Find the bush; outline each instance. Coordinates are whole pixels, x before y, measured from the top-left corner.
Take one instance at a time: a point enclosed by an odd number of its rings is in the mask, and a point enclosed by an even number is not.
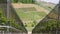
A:
[[[45,31],[57,31],[57,30],[60,30],[60,20],[48,20],[48,21],[44,21],[44,22],[40,23],[40,25],[39,25],[33,30],[33,32],[38,32],[39,33],[39,32],[45,32]],[[41,25],[41,24],[43,24]],[[58,29],[56,30],[56,29]]]
[[[5,16],[4,18],[0,12],[0,25],[4,25],[5,27],[5,25],[13,27],[23,31],[25,31],[21,25],[16,22],[15,21],[15,20],[10,18],[10,20],[8,17],[8,20]]]
[[[32,24],[31,26],[34,27],[36,25]]]
[[[33,24],[36,25],[37,23],[36,19],[35,21],[34,19]]]

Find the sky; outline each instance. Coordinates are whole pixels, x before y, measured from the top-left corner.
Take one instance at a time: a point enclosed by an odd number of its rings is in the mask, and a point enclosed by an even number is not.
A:
[[[40,0],[43,1],[50,2],[56,4],[60,3],[59,2],[59,0]]]

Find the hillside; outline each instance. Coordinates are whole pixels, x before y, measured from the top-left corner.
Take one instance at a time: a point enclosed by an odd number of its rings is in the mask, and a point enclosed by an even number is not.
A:
[[[40,6],[35,4],[22,4],[22,3],[12,3],[12,5],[15,8],[16,12],[23,22],[23,23],[25,25],[25,27],[27,27],[28,28],[28,31],[31,31],[33,27],[35,27],[39,23],[40,20],[42,20],[50,12],[48,9],[44,8],[48,6],[42,6],[41,5]],[[35,23],[36,20],[36,23]],[[36,24],[36,25],[35,24]]]
[[[57,5],[49,2],[39,1],[41,2],[37,2],[36,4],[48,10],[54,9],[53,8]]]
[[[24,24],[27,29],[28,27],[28,31],[31,31],[33,27],[35,27],[39,22],[40,21],[47,15],[49,14],[51,10],[55,7],[55,4],[43,2],[41,2],[34,4],[30,4],[18,3],[12,3],[13,8],[15,9],[17,14],[23,22],[23,24]],[[57,15],[54,13],[52,13],[48,16],[51,18],[56,17],[54,16],[51,17],[51,15],[54,15],[52,14]],[[35,24],[35,22],[36,22],[36,23]]]
[[[48,16],[50,18],[55,18],[56,19],[57,18],[58,8],[57,4],[52,3],[48,2],[41,1],[36,4],[47,10],[50,12]],[[52,17],[52,15],[53,15],[53,16]]]
[[[12,2],[12,6],[15,8],[33,8],[34,6],[35,11],[41,12],[45,12],[47,15],[49,12],[49,11],[42,7],[35,4],[27,4],[15,3],[13,4]]]

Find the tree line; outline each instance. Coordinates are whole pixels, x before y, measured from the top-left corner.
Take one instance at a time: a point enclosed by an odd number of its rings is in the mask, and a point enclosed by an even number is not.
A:
[[[35,3],[35,0],[11,0],[12,3]]]

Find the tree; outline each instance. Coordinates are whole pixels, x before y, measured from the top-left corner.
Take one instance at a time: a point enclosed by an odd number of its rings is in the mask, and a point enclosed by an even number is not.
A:
[[[20,3],[18,2],[30,4],[32,3],[35,3],[35,0],[11,0],[11,2],[16,3]]]
[[[11,0],[11,2],[16,3],[18,3],[18,0]]]

